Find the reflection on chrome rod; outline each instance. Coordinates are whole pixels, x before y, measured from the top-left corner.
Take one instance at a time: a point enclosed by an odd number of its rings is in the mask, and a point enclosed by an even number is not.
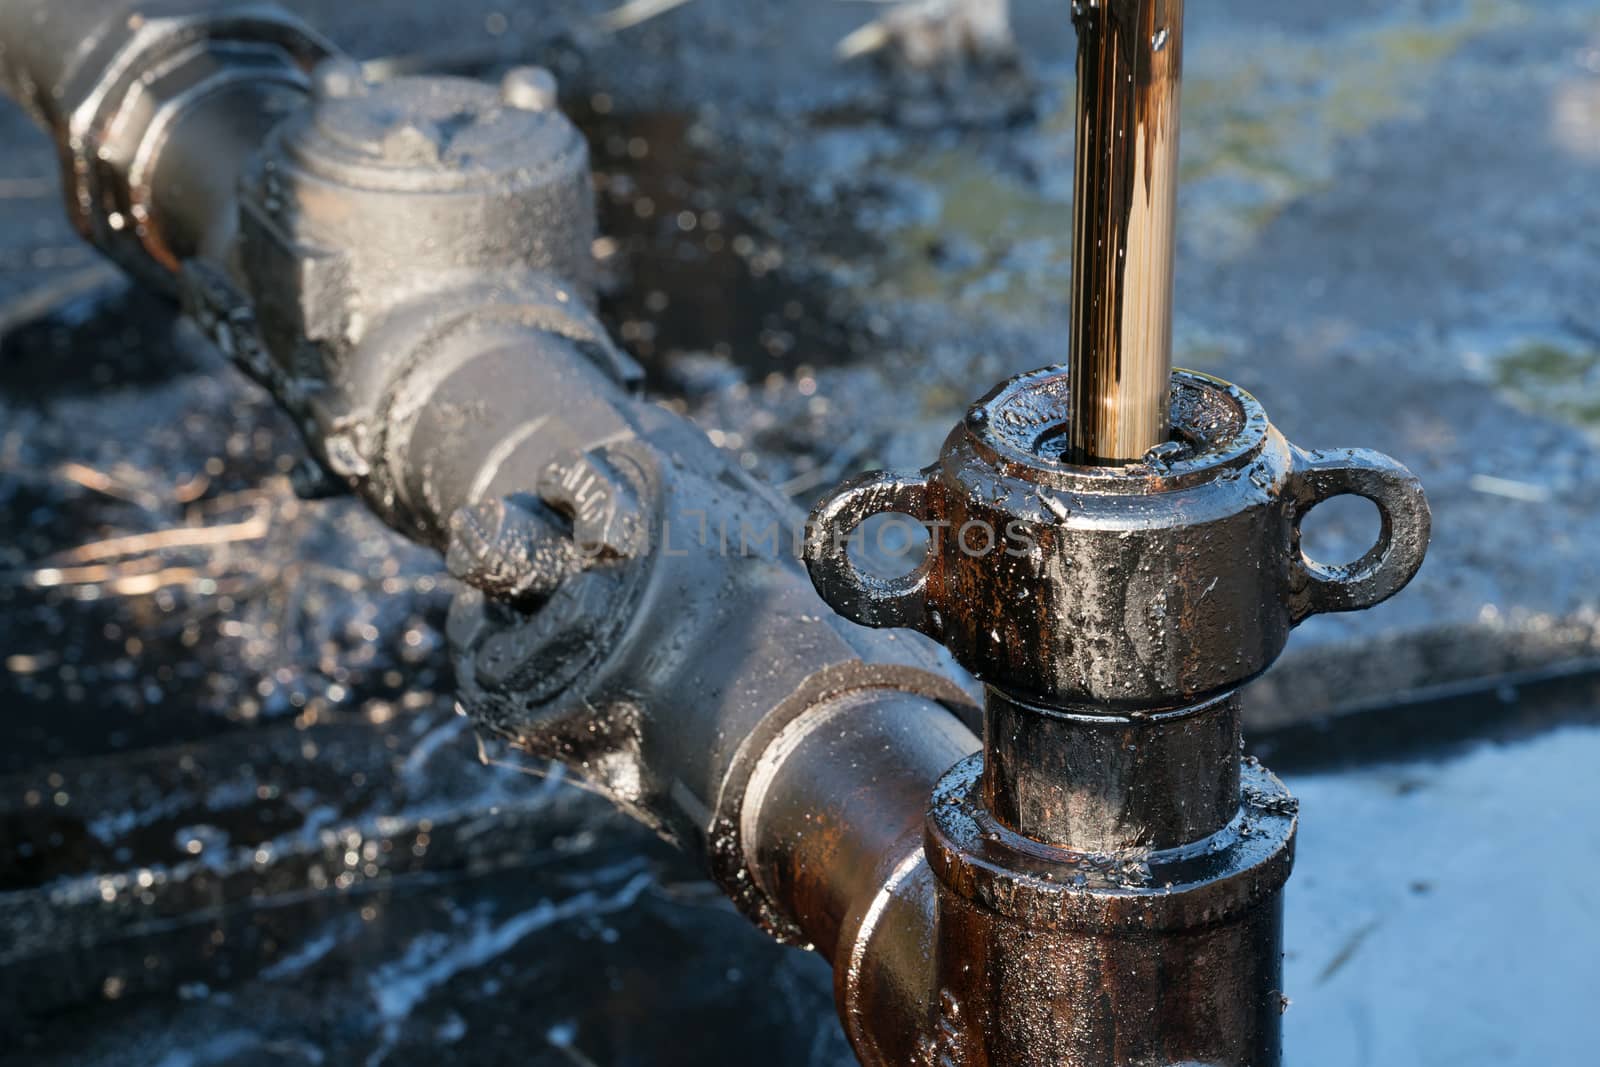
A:
[[[1079,36],[1070,354],[1069,433],[1075,463],[1118,464],[1135,461],[1170,438],[1168,382],[1172,367],[1171,344],[1174,248],[1183,54],[1184,0],[1074,0],[1073,13]]]

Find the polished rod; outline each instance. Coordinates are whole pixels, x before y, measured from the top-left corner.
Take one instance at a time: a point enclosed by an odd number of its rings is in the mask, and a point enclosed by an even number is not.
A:
[[[1070,359],[1070,422],[1075,462],[1121,466],[1140,459],[1149,449],[1167,440],[1170,430],[1171,320],[1184,0],[1074,0],[1073,15],[1079,38]]]

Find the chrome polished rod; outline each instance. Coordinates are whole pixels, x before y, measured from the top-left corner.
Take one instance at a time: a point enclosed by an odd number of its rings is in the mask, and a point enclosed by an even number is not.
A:
[[[1138,460],[1151,448],[1167,440],[1170,430],[1171,322],[1184,0],[1073,0],[1073,18],[1079,37],[1069,391],[1073,460],[1080,463],[1118,466]]]

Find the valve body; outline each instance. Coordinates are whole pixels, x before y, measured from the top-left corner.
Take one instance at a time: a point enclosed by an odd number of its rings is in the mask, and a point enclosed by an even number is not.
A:
[[[862,623],[915,628],[944,643],[986,686],[983,752],[959,763],[936,788],[924,830],[927,861],[936,878],[936,1013],[923,1040],[925,1062],[980,1067],[1028,1063],[1269,1067],[1280,1062],[1282,888],[1292,867],[1296,802],[1270,772],[1241,758],[1239,688],[1272,664],[1296,624],[1313,613],[1370,607],[1401,589],[1420,566],[1429,533],[1429,511],[1415,478],[1389,458],[1363,451],[1308,453],[1288,444],[1249,395],[1212,377],[1181,371],[1172,376],[1171,440],[1134,465],[1096,467],[1073,464],[1067,371],[1052,367],[1007,382],[971,408],[934,465],[913,475],[871,474],[842,487],[818,506],[806,552],[813,580],[835,608]],[[1300,551],[1300,522],[1317,503],[1343,493],[1369,497],[1383,516],[1383,534],[1363,559],[1343,568],[1317,564]],[[848,555],[848,534],[873,513],[907,514],[931,530],[928,554],[916,571],[890,580],[861,573]]]

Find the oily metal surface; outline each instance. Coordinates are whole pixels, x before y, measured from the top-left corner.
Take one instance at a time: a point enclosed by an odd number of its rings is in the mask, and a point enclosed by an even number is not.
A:
[[[1264,769],[1240,765],[1240,705],[1234,692],[1272,664],[1295,624],[1316,613],[1370,608],[1400,591],[1419,570],[1429,542],[1431,514],[1416,477],[1391,458],[1368,452],[1306,453],[1287,445],[1252,398],[1228,384],[1184,371],[1172,376],[1173,439],[1132,466],[1074,464],[1072,387],[1055,367],[1004,383],[969,409],[935,464],[921,472],[868,474],[829,493],[813,512],[805,559],[817,589],[836,610],[865,626],[914,628],[940,641],[985,684],[983,753],[956,766],[935,789],[924,848],[935,879],[934,968],[938,1019],[919,1044],[916,1062],[972,1065],[1200,1063],[1271,1067],[1281,1062],[1281,890],[1293,863],[1295,801]],[[1330,569],[1301,550],[1300,520],[1319,503],[1348,492],[1373,501],[1383,518],[1377,543],[1354,565]],[[875,513],[907,516],[933,531],[915,570],[889,579],[864,572],[847,542]]]
[[[961,693],[929,671],[933,657],[847,636],[779,608],[808,600],[792,565],[705,553],[665,564],[671,529],[689,515],[728,517],[785,517],[673,416],[641,407],[625,390],[632,376],[585,314],[587,257],[549,254],[592,233],[587,211],[548,211],[551,192],[571,187],[570,135],[542,147],[551,160],[502,176],[493,163],[506,141],[491,135],[477,149],[491,160],[483,184],[439,183],[477,169],[477,155],[455,155],[456,137],[492,128],[504,110],[549,109],[551,93],[522,94],[530,78],[504,82],[498,100],[462,81],[404,78],[378,86],[341,59],[319,66],[306,107],[270,138],[239,190],[240,241],[216,261],[183,265],[184,303],[202,331],[277,395],[325,467],[394,526],[432,544],[467,531],[458,514],[498,495],[530,516],[548,508],[594,556],[550,579],[517,585],[554,588],[543,603],[506,605],[469,592],[456,599],[449,628],[464,709],[484,728],[576,768],[590,783],[668,838],[708,856],[714,876],[744,909],[779,937],[798,940],[819,925],[829,935],[856,900],[814,912],[782,876],[751,880],[765,824],[744,812],[761,755],[851,689],[954,711]],[[1391,595],[1415,573],[1426,538],[1426,507],[1405,470],[1379,457],[1304,457],[1304,482],[1290,483],[1286,447],[1277,448],[1276,472],[1255,480],[1271,497],[1212,507],[1222,519],[1254,509],[1283,518],[1283,536],[1224,536],[1298,568],[1255,600],[1282,613],[1286,626],[1311,611],[1361,608]],[[1381,541],[1353,570],[1320,572],[1299,553],[1299,510],[1346,491],[1370,497],[1385,515]],[[1206,506],[1191,515],[1171,494],[1223,484],[1239,440],[1247,463],[1265,450],[1240,401],[1239,426],[1208,441],[1201,426],[1186,426],[1181,441],[1211,466],[1161,481],[1151,499],[1178,547],[1207,541],[1183,533],[1213,520]],[[907,805],[896,785],[926,783],[928,768],[913,760],[889,778],[862,783],[878,800],[839,829],[877,863],[883,886],[858,888],[853,897],[877,898],[910,859],[893,834]],[[1038,1040],[999,1055],[1025,1059],[1061,1043],[1075,1005],[1033,995],[1011,1005],[1016,1020],[981,1019],[959,1046],[991,1047],[999,1031],[1026,1030]],[[1207,1034],[1193,1053],[1242,1063],[1276,1058],[1276,1023],[1249,982],[1233,991],[1232,1047]],[[904,976],[891,1018],[864,1018],[867,1031],[921,1015],[922,1049],[942,1043],[928,1028],[929,999],[956,984],[957,957],[936,953],[933,970]],[[1133,706],[1158,708],[1213,692],[1255,674],[1279,649],[1266,647],[1260,665],[1232,665],[1208,688],[1157,662]],[[1079,692],[1060,682],[1059,641],[1014,656],[1001,680],[1070,703]],[[842,547],[819,551],[814,533],[805,546],[818,591],[862,622],[889,623],[836,596],[851,577]],[[1176,895],[1168,945],[1182,956],[1197,906],[1235,880],[1220,871]],[[857,485],[820,507],[815,525],[830,537],[849,532],[868,510],[848,503]],[[924,517],[966,503],[957,473],[900,509]],[[960,858],[935,864],[938,906],[950,914],[967,895]],[[859,938],[834,949],[844,1017],[857,1018],[849,996]],[[1149,1033],[1156,1047],[1176,1050],[1189,1022],[1173,1004]],[[980,902],[1031,895],[1026,868],[1009,868]],[[539,240],[502,245],[495,219],[529,217]],[[420,231],[396,238],[381,225],[412,204],[427,208]],[[718,599],[684,603],[682,577],[723,580]],[[990,995],[1009,971],[999,959],[965,979]],[[1263,960],[1224,959],[1228,975],[1277,970],[1275,946]],[[1144,1013],[1149,991],[1106,1006],[1111,1023]],[[980,591],[993,585],[993,560],[957,565]],[[475,526],[470,554],[517,565]],[[1103,1033],[1072,1044],[1076,1058],[1104,1053],[1116,1040]],[[99,148],[56,131],[69,158],[99,158]],[[1276,911],[1255,900],[1244,911],[1252,924],[1278,929]],[[1113,500],[1140,497],[1138,478],[1098,486]],[[940,600],[913,626],[944,639]],[[1093,539],[1117,526],[1113,509],[1072,536]],[[998,518],[1031,518],[997,491],[990,511]],[[990,673],[973,645],[951,647],[980,676]],[[1004,917],[1028,928],[1057,919],[1037,909]],[[1034,491],[1059,521],[1066,506],[1044,484]],[[1040,444],[1005,477],[1026,483]],[[454,383],[475,376],[505,389],[465,388],[448,401]],[[1111,559],[1086,561],[1092,577],[1115,576]],[[918,587],[891,598],[912,619]],[[858,1053],[882,1058],[885,1043],[858,1038]],[[456,554],[459,574],[484,578],[489,572]],[[965,427],[981,440],[987,408],[979,407]],[[1042,562],[1075,563],[1054,543]],[[422,433],[423,411],[450,416]],[[1134,662],[1119,653],[1103,661],[1119,672]],[[522,426],[500,423],[505,410],[527,416]],[[1068,584],[1050,571],[1042,589]],[[864,586],[868,603],[888,590]],[[676,647],[659,647],[668,624]],[[1006,925],[986,912],[984,930]],[[727,641],[737,619],[743,643]],[[540,140],[515,147],[540,154]]]
[[[1589,492],[1592,444],[1526,397],[1550,395],[1569,413],[1581,405],[1591,345],[1581,331],[1593,265],[1568,238],[1588,218],[1594,167],[1569,150],[1593,68],[1585,65],[1588,4],[1513,4],[1486,18],[1463,3],[1418,7],[1239,5],[1201,19],[1190,34],[1190,81],[1205,93],[1190,154],[1181,274],[1195,295],[1178,325],[1183,358],[1248,383],[1309,441],[1355,440],[1354,424],[1422,471],[1450,516],[1415,592],[1378,613],[1312,622],[1277,673],[1295,697],[1251,696],[1252,715],[1289,720],[1416,683],[1561,660],[1590,648],[1588,514],[1567,505]],[[1019,169],[1014,161],[1050,157],[1060,139],[1026,122],[981,151],[939,156],[941,138],[896,127],[870,69],[834,66],[828,50],[859,18],[850,5],[797,11],[699,0],[654,27],[579,43],[581,93],[606,92],[617,110],[590,125],[608,174],[607,225],[639,286],[618,291],[612,324],[639,318],[652,291],[671,301],[659,333],[628,342],[659,359],[652,373],[750,466],[800,487],[822,470],[924,461],[967,399],[997,377],[1055,358],[1059,326],[1030,327],[1026,306],[976,313],[965,293],[1063,288],[1048,251],[991,256],[1011,239],[961,214],[961,203],[1046,193],[1061,168]],[[144,300],[115,289],[34,305],[46,290],[83,294],[93,256],[62,231],[50,150],[10,113],[0,286],[8,302],[7,428],[60,427],[6,453],[45,473],[69,459],[101,464],[111,441],[154,441],[149,425],[182,427],[186,407],[219,413],[158,456],[137,450],[132,473],[201,468],[211,454],[227,459],[231,490],[255,484],[254,465],[296,452],[291,433],[251,389],[205,389]],[[1481,962],[1450,931],[1483,884],[1461,872],[1459,890],[1420,894],[1399,873],[1354,909],[1334,878],[1363,841],[1412,857],[1415,841],[1387,819],[1395,796],[1445,812],[1456,789],[1414,788],[1431,774],[1374,770],[1348,836],[1302,851],[1302,892],[1320,907],[1290,934],[1294,1063],[1345,1063],[1367,1039],[1404,1042],[1373,1006],[1421,990],[1368,952],[1380,946],[1435,970],[1469,973]],[[93,742],[100,780],[116,780],[130,746],[250,726],[193,678],[157,678],[157,659],[102,645],[101,628],[128,613],[171,621],[202,607],[195,657],[245,690],[290,670],[265,704],[277,716],[303,684],[318,700],[330,677],[249,654],[206,606],[233,595],[247,624],[271,608],[270,584],[257,593],[179,588],[171,613],[151,593],[76,603],[62,633],[30,625],[9,632],[19,668],[4,679],[30,724],[10,758],[45,795],[60,725],[98,720],[100,692],[73,703],[73,663],[124,664],[127,680],[103,690],[127,728]],[[207,963],[197,950],[187,973],[219,995],[178,997],[170,983],[136,1005],[98,1005],[74,1021],[44,1063],[123,1062],[126,1048],[178,1049],[197,1062],[241,1062],[251,1042],[359,1057],[376,993],[361,982],[317,984],[345,1023],[326,1026],[321,1005]],[[677,212],[748,199],[754,173],[785,175],[809,197],[885,188],[895,210],[859,220],[898,249],[885,261],[850,260],[891,335],[826,323],[828,302],[791,270],[754,279],[744,260],[705,252],[706,238],[745,230],[657,230]],[[1418,1002],[1440,1029],[1475,1035],[1455,1049],[1457,1063],[1574,1063],[1593,1040],[1563,996],[1593,983],[1540,957],[1552,935],[1507,919],[1498,912],[1495,974],[1530,977],[1498,986],[1494,998]],[[536,1035],[576,1022],[572,1048],[600,1062],[631,1062],[625,1027],[563,1016],[562,1001],[507,983],[497,1004],[460,1009],[498,975],[492,960],[419,1000],[408,1041],[467,1031],[467,1043],[428,1045],[429,1054],[464,1063],[502,1048],[544,1064],[571,1061]],[[585,6],[467,3],[445,10],[320,4],[319,23],[369,54],[466,51],[516,59],[569,54],[548,33]],[[841,1048],[810,1044],[829,1029],[827,998],[800,998],[792,973],[779,972],[759,993],[711,968],[705,986],[738,1018],[779,997],[786,1042],[731,1036],[722,1057],[843,1063]],[[16,521],[70,549],[92,532],[145,533],[163,520],[50,475],[10,501]],[[271,559],[330,553],[353,523],[376,590],[386,556],[402,561],[407,585],[432,565],[336,500],[307,508]],[[369,967],[404,944],[405,930],[357,925],[287,927],[284,941],[334,939],[328,970]],[[740,70],[748,57],[795,102],[778,138],[747,154],[721,122],[753,136],[771,116]],[[668,880],[665,914],[718,940],[720,961],[761,944],[739,921],[719,926]],[[1038,58],[1059,50],[1060,4],[1019,4],[1023,42]],[[531,938],[517,973],[539,975],[595,945]],[[386,612],[374,624],[432,671],[448,670],[426,618],[413,646]],[[1529,849],[1487,800],[1471,826],[1486,848]],[[900,288],[901,269],[935,263],[936,309]],[[695,298],[706,273],[749,299],[737,315]],[[1525,484],[1475,489],[1468,479],[1537,457]],[[41,855],[112,872],[131,862],[41,843]],[[668,199],[656,164],[691,157],[685,198]],[[812,260],[807,225],[790,225],[781,245],[800,275]],[[628,930],[612,958],[632,974],[656,950]],[[227,438],[275,426],[279,453],[232,450]],[[1548,766],[1517,745],[1497,752],[1546,788]],[[832,329],[872,337],[870,366],[828,338]],[[1562,805],[1518,819],[1561,847],[1571,839],[1548,818]],[[1514,1011],[1540,1043],[1496,1047]],[[514,1036],[495,1029],[509,997],[532,1027]],[[1404,416],[1425,401],[1453,414],[1449,429]],[[1509,233],[1543,250],[1503,270]],[[706,145],[737,172],[731,185],[704,172]],[[1374,921],[1382,923],[1330,980],[1320,977]],[[280,767],[304,760],[297,744],[255,756]],[[1519,310],[1514,323],[1473,310],[1467,298]],[[779,357],[757,335],[788,331],[798,340]],[[1359,674],[1338,667],[1350,643],[1366,641]],[[1356,549],[1361,528],[1343,520],[1324,529]],[[851,440],[863,418],[885,416],[887,432]],[[363,710],[381,698],[359,688],[335,706]],[[845,128],[833,111],[842,95],[863,109]],[[1548,909],[1571,903],[1556,884],[1538,883]],[[1470,439],[1482,463],[1466,470],[1452,459]],[[1047,98],[1063,78],[1047,65],[1036,72]],[[152,853],[147,838],[126,838],[133,864]],[[659,206],[648,222],[634,212],[641,194]],[[330,777],[316,796],[337,797],[348,785]],[[628,155],[630,138],[649,143],[645,160]],[[1394,390],[1369,388],[1381,365]],[[837,208],[789,219],[820,224]],[[891,379],[914,403],[889,402]],[[718,119],[694,112],[714,97]],[[159,706],[137,694],[163,686]]]
[[[1078,34],[1076,146],[1074,156],[1070,428],[1072,456],[1080,464],[1131,463],[1168,439],[1169,382],[1172,366],[1173,273],[1177,219],[1178,163],[1184,32],[1184,0],[1073,0],[1073,22]]]
[[[63,146],[61,157],[65,207],[77,231],[147,283],[170,292],[170,273],[191,255],[225,253],[234,228],[233,189],[244,154],[303,100],[311,66],[329,52],[325,42],[278,7],[242,1],[200,10],[182,0],[143,3],[66,0],[49,4],[19,3],[8,15],[0,42],[0,82],[42,123],[56,130]]]
[[[1287,444],[1249,394],[1206,376],[1181,371],[1173,377],[1174,446],[1127,467],[1081,467],[1060,461],[1061,442],[1070,432],[1065,371],[1049,367],[1006,382],[973,406],[949,436],[937,463],[921,472],[867,474],[826,495],[815,509],[805,552],[814,582],[835,609],[864,625],[910,627],[937,639],[982,682],[1051,704],[1128,708],[1171,708],[1218,694],[1260,675],[1281,654],[1292,628],[1314,614],[1371,608],[1405,587],[1421,566],[1430,540],[1430,512],[1417,479],[1395,460],[1362,449],[1309,454]],[[1346,493],[1370,499],[1384,516],[1378,539],[1361,560],[1332,569],[1308,559],[1300,548],[1300,522],[1318,504]],[[848,541],[864,520],[882,514],[905,515],[933,531],[919,567],[890,581],[865,573],[851,558]]]
[[[1313,620],[1247,708],[1257,722],[1279,722],[1416,688],[1571,662],[1592,655],[1595,635],[1595,518],[1570,503],[1594,493],[1595,447],[1585,413],[1593,351],[1594,257],[1572,235],[1592,231],[1596,74],[1588,0],[1487,6],[1456,1],[1380,9],[1349,1],[1312,9],[1255,3],[1209,12],[1185,34],[1187,106],[1178,262],[1177,362],[1241,382],[1308,446],[1359,439],[1408,461],[1451,517],[1412,595],[1373,614]],[[871,63],[837,63],[834,44],[873,17],[850,6],[796,9],[700,0],[621,33],[569,33],[604,12],[603,0],[533,6],[473,0],[434,12],[397,0],[377,9],[299,0],[328,35],[413,70],[452,64],[479,71],[531,60],[560,68],[569,104],[598,96],[606,111],[587,115],[604,171],[608,266],[621,279],[612,320],[658,382],[761,474],[805,496],[852,469],[924,463],[967,401],[996,379],[1061,358],[1069,245],[1074,33],[1058,2],[1012,5],[1026,82],[975,82],[972,70],[943,76],[977,92],[942,91],[936,79],[906,86]],[[70,276],[87,261],[46,219],[57,191],[29,153],[17,153],[6,169],[26,207],[7,252],[7,293]],[[1360,552],[1370,525],[1361,510],[1329,508],[1317,517],[1331,559]],[[687,209],[723,225],[680,231],[676,217]],[[1485,128],[1505,151],[1485,151]]]
[[[1175,711],[1123,716],[1096,709],[1061,709],[1028,704],[992,687],[986,693],[984,804],[997,821],[1035,841],[1105,854],[1130,849],[1167,848],[1199,840],[1226,826],[1238,812],[1240,783],[1240,719],[1236,693]]]
[[[857,805],[836,831],[866,861],[911,831],[935,775],[972,741],[959,717],[970,701],[926,645],[852,631],[825,611],[783,542],[800,516],[733,465],[681,416],[639,400],[634,368],[592,318],[591,210],[584,144],[560,115],[547,72],[512,71],[496,89],[463,79],[423,76],[373,84],[362,69],[335,55],[312,72],[310,97],[253,152],[237,192],[238,238],[218,256],[187,259],[176,272],[185,310],[206,338],[270,391],[296,422],[322,469],[305,482],[307,492],[353,491],[393,528],[447,552],[456,574],[481,585],[456,595],[446,631],[456,665],[457,706],[485,734],[570,766],[590,787],[697,857],[745,914],[783,941],[812,945],[879,894],[871,878],[820,911],[786,865],[805,859],[779,848],[774,872],[759,878],[761,833],[782,831],[744,813],[747,800],[804,809],[816,773],[757,775],[784,733],[848,695],[891,717],[943,720],[949,738],[877,776],[864,765],[880,738],[841,719]],[[44,115],[70,169],[104,158],[101,134],[83,137]],[[137,18],[106,35],[106,74],[92,58],[81,74],[93,82],[142,56],[117,45],[117,34],[140,32]],[[932,977],[922,972],[897,987],[903,1017],[926,1017]],[[9,46],[10,82],[26,83],[47,61]],[[523,536],[570,541],[574,552],[551,552],[505,543]],[[856,944],[817,944],[846,973]],[[33,8],[0,13],[14,42]],[[202,33],[232,16],[226,8],[196,14]],[[89,204],[96,238],[112,210]],[[79,11],[86,33],[99,15]],[[741,548],[728,549],[734,522]]]
[[[927,858],[939,881],[936,961],[940,979],[939,1024],[931,1041],[930,1061],[999,1067],[1021,1063],[1102,1064],[1189,1063],[1260,1065],[1280,1063],[1282,888],[1293,860],[1297,805],[1282,784],[1253,762],[1246,765],[1235,816],[1215,833],[1166,850],[1068,851],[1039,844],[998,823],[983,805],[982,758],[972,757],[947,775],[935,793],[927,824]]]

